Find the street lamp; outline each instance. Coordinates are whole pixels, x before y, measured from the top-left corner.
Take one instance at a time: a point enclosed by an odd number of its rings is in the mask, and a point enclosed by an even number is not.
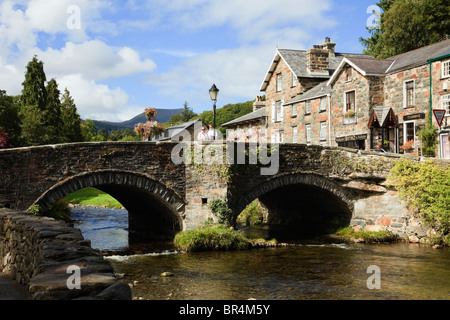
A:
[[[209,91],[210,95],[212,101],[214,101],[213,112],[213,123],[214,137],[214,141],[216,138],[216,103],[218,98],[219,90],[214,83],[213,85]]]

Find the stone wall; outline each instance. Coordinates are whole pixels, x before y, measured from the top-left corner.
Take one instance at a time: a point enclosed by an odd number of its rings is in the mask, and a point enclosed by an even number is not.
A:
[[[35,300],[67,300],[72,299],[127,300],[131,299],[131,291],[127,284],[120,283],[114,276],[114,270],[108,261],[104,260],[100,252],[90,247],[90,242],[84,239],[79,229],[72,228],[66,223],[49,218],[35,216],[7,209],[0,209],[0,271],[4,273],[21,284],[28,286],[30,292]],[[69,266],[76,266],[80,268],[81,274],[80,284],[82,288],[70,290],[66,283],[73,272],[67,272]]]

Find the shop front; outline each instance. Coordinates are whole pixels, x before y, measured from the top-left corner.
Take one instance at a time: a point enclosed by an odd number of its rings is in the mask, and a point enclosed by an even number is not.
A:
[[[370,118],[368,126],[370,130],[370,149],[376,151],[398,153],[399,151],[399,140],[398,121],[396,116],[392,108],[388,107],[379,107],[374,109]]]

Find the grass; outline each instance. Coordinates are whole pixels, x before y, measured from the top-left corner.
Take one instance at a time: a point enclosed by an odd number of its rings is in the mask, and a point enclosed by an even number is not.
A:
[[[219,224],[210,224],[208,223],[196,229],[181,232],[176,235],[174,241],[175,246],[179,249],[187,252],[210,251],[244,250],[250,248],[251,242],[242,234],[232,229]]]
[[[65,197],[65,200],[72,204],[91,206],[105,207],[112,208],[123,208],[122,204],[108,194],[99,190],[95,188],[86,188],[75,192]]]
[[[332,235],[333,237],[343,241],[353,242],[376,243],[398,241],[399,237],[390,232],[386,231],[356,231],[351,227],[348,227],[340,229]]]

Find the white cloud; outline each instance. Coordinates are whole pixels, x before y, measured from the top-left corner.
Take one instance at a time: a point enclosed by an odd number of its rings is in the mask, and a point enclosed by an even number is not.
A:
[[[112,89],[105,85],[96,82],[92,80],[85,80],[81,74],[72,74],[57,79],[61,93],[67,87],[77,106],[78,111],[82,118],[86,119],[86,118],[102,120],[102,119],[113,120],[122,120],[116,114],[117,110],[120,110],[126,107],[128,102],[129,97],[126,92],[119,88]]]
[[[153,71],[156,67],[155,63],[149,59],[142,60],[138,52],[128,47],[114,48],[99,40],[92,40],[79,44],[75,44],[71,42],[66,43],[65,47],[60,50],[49,48],[45,51],[38,53],[39,58],[45,62],[46,72],[55,76],[77,73],[83,74],[84,78],[92,80],[103,80],[111,78],[115,78]]]

